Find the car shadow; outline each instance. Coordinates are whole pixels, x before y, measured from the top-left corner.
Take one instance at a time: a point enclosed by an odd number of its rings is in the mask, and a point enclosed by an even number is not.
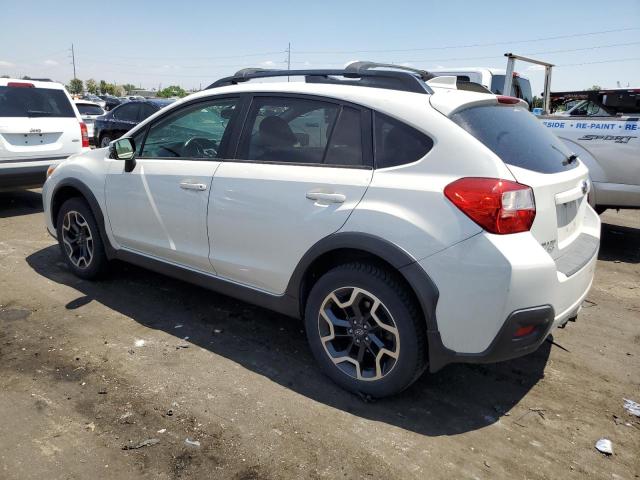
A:
[[[66,309],[74,310],[94,300],[150,328],[161,330],[173,336],[172,342],[177,356],[182,349],[197,346],[232,360],[240,365],[306,397],[360,417],[382,422],[429,436],[453,435],[479,429],[496,422],[522,400],[529,390],[543,377],[551,347],[550,338],[534,353],[519,359],[492,365],[451,365],[435,374],[425,375],[407,390],[393,397],[372,402],[342,390],[320,373],[308,349],[301,322],[168,277],[133,266],[115,262],[107,278],[97,282],[84,281],[74,276],[63,263],[57,246],[50,246],[27,257],[27,261],[34,271],[50,280],[76,289],[81,295],[67,304]]]
[[[6,218],[43,212],[42,197],[40,191],[22,190],[10,191],[0,192],[0,218]]]
[[[599,255],[599,260],[608,261],[630,263],[640,263],[640,229],[612,224],[602,223],[601,230],[601,241]]]

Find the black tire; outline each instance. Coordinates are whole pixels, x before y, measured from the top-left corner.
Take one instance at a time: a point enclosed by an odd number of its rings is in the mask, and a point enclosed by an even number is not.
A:
[[[305,327],[311,350],[323,372],[340,386],[354,393],[379,398],[395,394],[409,387],[425,370],[427,363],[426,325],[418,307],[406,287],[394,273],[370,263],[356,262],[337,266],[321,277],[313,287],[308,297],[305,312]],[[376,318],[391,318],[387,325],[395,325],[398,339],[393,352],[397,354],[397,359],[388,358],[387,363],[393,363],[382,376],[378,374],[362,380],[364,367],[351,366],[347,360],[337,365],[330,355],[329,350],[335,353],[334,357],[344,358],[343,353],[354,348],[358,351],[362,345],[362,337],[356,338],[356,331],[362,333],[362,328],[354,329],[334,325],[328,335],[325,330],[328,324],[321,315],[321,307],[326,312],[329,304],[333,308],[339,305],[330,299],[331,292],[348,297],[355,303],[356,291],[364,294],[365,304],[358,304],[358,311],[367,306],[367,293],[381,302],[383,310],[376,309]],[[379,329],[380,322],[373,322],[370,314],[364,316],[370,324],[369,329],[375,328],[390,339],[396,335]],[[376,356],[380,351],[367,336],[367,347],[371,347],[371,360],[379,366]],[[355,312],[351,307],[337,307],[337,317],[343,314],[348,318],[350,311]],[[333,343],[345,342],[347,346],[338,352]],[[325,340],[333,334],[336,336],[330,345]],[[373,330],[369,330],[369,334],[374,337]],[[376,372],[384,372],[381,366]],[[346,334],[353,332],[352,339]],[[375,341],[380,342],[379,334]]]
[[[98,226],[91,209],[85,200],[81,198],[75,197],[65,201],[61,207],[56,220],[56,230],[61,252],[70,270],[78,277],[89,280],[98,278],[107,272],[108,261]],[[75,235],[76,242],[68,240],[73,239],[75,231],[71,222],[77,222],[80,218],[82,235],[78,241],[78,234]],[[86,258],[84,262],[79,259],[80,255]],[[81,250],[84,245],[85,250]]]
[[[98,147],[101,148],[103,148],[108,147],[112,139],[110,135],[102,135],[100,138],[100,143]]]

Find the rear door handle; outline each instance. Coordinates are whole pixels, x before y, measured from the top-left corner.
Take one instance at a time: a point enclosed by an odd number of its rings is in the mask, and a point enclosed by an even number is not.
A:
[[[207,189],[207,185],[202,183],[181,182],[180,184],[180,188],[188,190],[192,190],[203,191]]]
[[[346,200],[346,196],[342,194],[336,193],[331,193],[315,192],[311,191],[306,193],[306,198],[311,200],[318,201],[322,201],[330,203],[342,203]]]

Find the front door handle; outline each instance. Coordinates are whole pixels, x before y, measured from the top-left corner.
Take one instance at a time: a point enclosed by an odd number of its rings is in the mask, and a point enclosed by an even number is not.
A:
[[[207,189],[207,185],[202,183],[181,182],[180,184],[180,188],[188,190],[192,190],[203,191]]]
[[[342,203],[346,200],[346,196],[342,194],[336,193],[327,193],[310,191],[306,193],[306,198],[312,200],[317,201],[321,201],[331,203]]]

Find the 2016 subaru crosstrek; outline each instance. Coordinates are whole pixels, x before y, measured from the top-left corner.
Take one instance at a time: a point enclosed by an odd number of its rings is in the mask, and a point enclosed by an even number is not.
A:
[[[343,70],[313,71],[241,71],[158,112],[109,147],[66,160],[51,174],[43,189],[47,228],[58,240],[68,267],[77,275],[91,280],[104,272],[111,258],[129,261],[304,320],[311,349],[323,371],[344,388],[376,397],[397,393],[411,384],[427,367],[433,372],[452,362],[496,362],[534,351],[553,329],[576,316],[592,282],[599,244],[600,220],[586,200],[589,188],[587,167],[529,113],[525,103],[514,98],[457,89],[454,78],[433,78],[425,72],[357,62]],[[302,75],[306,82],[256,83],[248,79]]]

